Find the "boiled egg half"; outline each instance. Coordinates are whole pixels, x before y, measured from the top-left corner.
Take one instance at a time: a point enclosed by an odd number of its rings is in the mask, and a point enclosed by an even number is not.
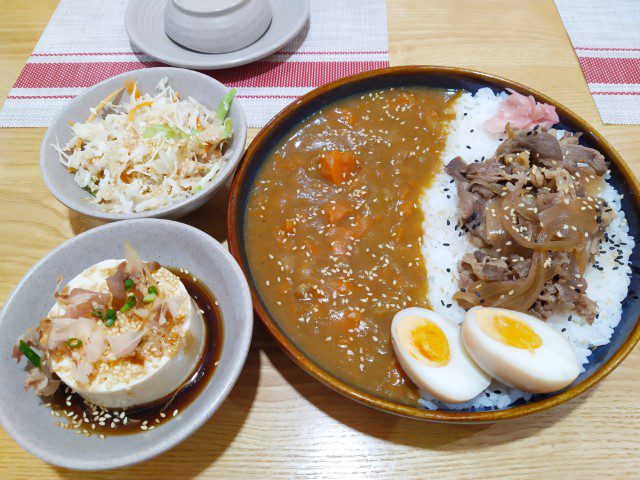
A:
[[[462,338],[468,352],[478,365],[490,375],[505,384],[527,392],[538,393],[547,393],[559,390],[572,383],[580,373],[580,364],[572,347],[565,337],[541,320],[526,314],[506,309],[475,307],[468,311],[462,326]]]
[[[467,401],[475,397],[489,386],[491,378],[477,366],[465,350],[461,338],[459,326],[430,310],[415,307],[402,310],[396,314],[392,322],[392,343],[397,357],[404,371],[417,386],[443,402],[456,403]]]

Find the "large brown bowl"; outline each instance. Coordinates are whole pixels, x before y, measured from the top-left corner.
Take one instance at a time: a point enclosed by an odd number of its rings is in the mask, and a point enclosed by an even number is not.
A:
[[[310,359],[279,327],[278,322],[267,309],[253,280],[251,268],[247,260],[244,232],[244,223],[247,199],[258,171],[273,149],[303,120],[324,106],[344,97],[379,88],[409,86],[429,86],[439,88],[462,88],[473,92],[486,86],[497,92],[509,88],[555,106],[560,118],[560,129],[583,132],[581,143],[599,150],[611,164],[611,183],[624,195],[623,206],[633,237],[640,238],[639,196],[640,186],[629,168],[612,146],[586,122],[564,106],[544,95],[515,82],[484,73],[449,67],[429,66],[408,66],[381,69],[345,78],[320,87],[295,101],[281,112],[260,131],[245,153],[232,184],[228,215],[228,231],[230,251],[240,264],[249,281],[255,310],[266,327],[287,354],[309,373],[328,386],[352,399],[384,411],[417,419],[444,422],[491,422],[524,416],[551,408],[567,401],[586,391],[611,373],[631,351],[640,338],[640,303],[634,292],[640,292],[640,279],[634,266],[628,298],[623,303],[622,320],[616,328],[609,344],[594,349],[585,370],[571,386],[553,394],[535,396],[528,402],[522,401],[504,409],[483,411],[477,410],[458,411],[444,410],[432,411],[397,403],[362,391],[337,378]],[[637,247],[631,256],[631,265],[638,265],[639,255]]]

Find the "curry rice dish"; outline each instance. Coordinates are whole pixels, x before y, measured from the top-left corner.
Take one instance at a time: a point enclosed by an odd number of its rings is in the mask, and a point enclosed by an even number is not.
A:
[[[483,300],[465,296],[466,287],[483,279],[474,276],[473,262],[488,263],[483,255],[500,260],[500,246],[485,244],[466,225],[458,195],[471,180],[464,176],[466,164],[490,160],[500,146],[534,130],[561,138],[563,133],[548,129],[558,121],[552,106],[535,104],[534,115],[500,123],[508,94],[496,95],[488,89],[473,93],[414,87],[378,90],[341,100],[310,116],[277,146],[258,174],[246,213],[245,234],[250,267],[262,300],[286,335],[315,362],[343,381],[366,392],[392,401],[431,408],[501,408],[531,395],[493,380],[488,389],[469,402],[445,404],[420,391],[404,372],[395,355],[391,340],[391,324],[395,314],[409,307],[428,308],[458,324],[467,310],[474,305],[500,306],[501,287],[486,287],[500,292]],[[591,256],[581,257],[578,272],[587,286],[572,302],[536,303],[520,291],[510,308],[540,317],[570,341],[581,364],[586,362],[592,346],[607,343],[620,317],[620,304],[628,289],[628,259],[634,244],[628,233],[617,192],[604,180],[608,173],[599,164],[579,165],[567,181],[597,165],[598,185],[580,200],[607,209],[604,222],[594,223]],[[514,248],[513,254],[523,258],[520,278],[512,268],[502,280],[515,282],[534,277],[529,264],[548,261],[528,248]],[[509,162],[517,157],[525,170],[536,167],[536,157],[525,163],[523,157],[536,151],[514,146]],[[557,272],[540,271],[535,280],[550,291],[557,287]],[[596,286],[613,281],[605,276],[614,275],[617,290],[603,297]],[[508,177],[495,188],[526,188],[532,185]],[[610,250],[599,245],[614,245],[616,263],[611,265]],[[443,167],[457,156],[457,169]],[[513,94],[511,104],[527,98]],[[496,118],[501,132],[495,133]]]

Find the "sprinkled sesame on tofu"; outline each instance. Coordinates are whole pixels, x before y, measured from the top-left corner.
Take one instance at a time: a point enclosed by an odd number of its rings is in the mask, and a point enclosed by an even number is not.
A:
[[[151,402],[170,394],[193,371],[200,357],[204,344],[204,321],[201,313],[178,277],[165,268],[158,268],[150,274],[157,285],[157,295],[151,297],[151,303],[136,301],[134,306],[116,311],[112,325],[107,326],[103,318],[86,319],[85,324],[92,324],[92,332],[77,349],[59,348],[50,353],[52,367],[64,383],[91,402],[108,407],[124,407]],[[122,260],[105,260],[89,268],[70,281],[65,290],[81,288],[110,295],[106,279],[115,273]],[[47,316],[55,322],[65,314],[64,307],[57,301]],[[89,349],[97,342],[101,342],[97,357],[88,361]],[[88,365],[88,371],[79,376],[78,365]],[[178,362],[176,367],[169,369],[163,367],[173,362]],[[181,350],[186,354],[177,356]]]

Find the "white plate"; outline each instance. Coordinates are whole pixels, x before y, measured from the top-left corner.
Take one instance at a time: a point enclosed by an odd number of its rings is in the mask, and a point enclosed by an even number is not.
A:
[[[265,34],[254,43],[238,51],[221,54],[211,54],[198,52],[187,49],[173,42],[166,34],[164,28],[164,3],[157,0],[130,0],[125,12],[125,26],[131,42],[147,54],[169,65],[194,69],[220,69],[243,65],[272,54],[290,41],[302,30],[308,19],[310,5],[309,0],[270,0],[273,16],[271,24]]]

